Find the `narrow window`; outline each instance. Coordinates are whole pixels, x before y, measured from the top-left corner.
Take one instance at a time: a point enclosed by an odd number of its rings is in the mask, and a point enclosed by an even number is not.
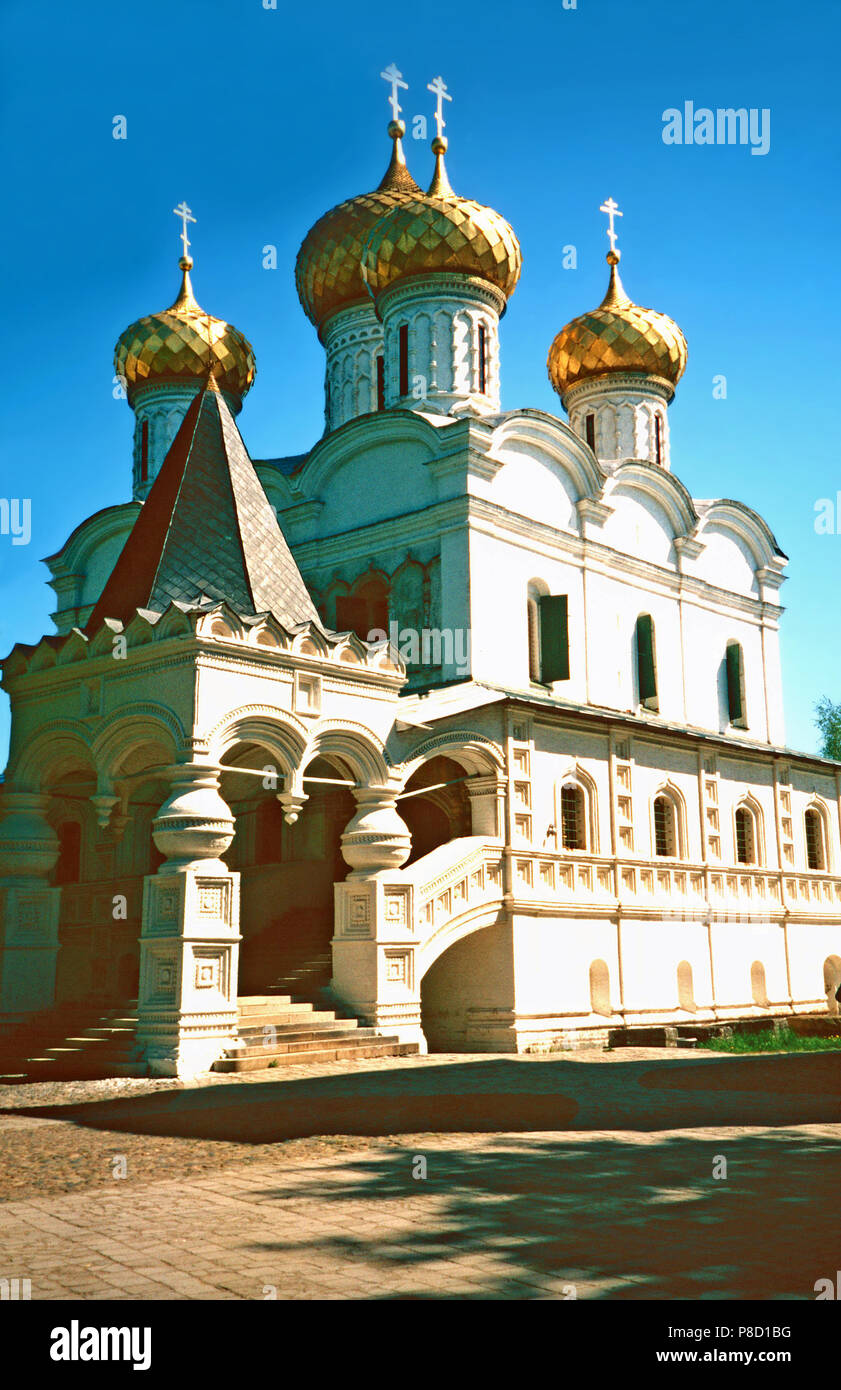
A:
[[[743,807],[736,809],[735,815],[736,837],[736,856],[739,863],[747,865],[755,864],[756,860],[755,826],[754,817],[751,811]]]
[[[662,424],[660,415],[656,414],[654,418],[655,444],[655,460],[658,465],[662,465]]]
[[[805,813],[805,832],[808,869],[822,871],[826,868],[822,817],[817,810],[810,808]]]
[[[653,808],[654,814],[655,852],[658,857],[677,857],[676,810],[674,803],[669,796],[659,796],[655,799]]]
[[[376,359],[377,404],[377,410],[382,412],[385,408],[385,367],[383,355],[378,355]]]
[[[479,382],[479,391],[482,395],[486,393],[487,375],[487,362],[486,329],[484,325],[480,324],[478,328],[478,360]]]
[[[584,805],[584,793],[580,787],[569,784],[561,788],[561,826],[563,848],[571,850],[582,850],[586,848]]]
[[[728,642],[726,649],[726,667],[728,714],[730,723],[742,727],[746,727],[746,718],[744,670],[744,660],[742,646],[736,642]]]
[[[141,447],[140,470],[140,479],[143,483],[148,480],[148,441],[149,425],[147,420],[143,420],[141,428]]]
[[[568,595],[546,595],[539,598],[540,664],[540,679],[545,685],[570,678],[568,619]]]
[[[595,415],[592,413],[588,413],[585,418],[585,428],[586,440],[590,448],[595,452]]]
[[[607,963],[603,960],[595,960],[590,964],[589,973],[591,1008],[592,1012],[605,1016],[610,1016],[612,1012],[610,997],[610,978]]]
[[[402,324],[399,329],[399,396],[404,397],[409,394],[409,361],[408,324]]]
[[[66,822],[58,826],[59,854],[54,874],[54,881],[56,885],[76,883],[80,882],[81,858],[81,825],[77,822]]]
[[[531,681],[539,682],[541,678],[540,663],[540,618],[537,598],[528,596],[527,603],[528,642],[529,666],[529,677]]]
[[[763,963],[755,960],[751,965],[750,972],[752,999],[757,1006],[765,1008],[769,1007],[765,969]]]
[[[655,639],[653,620],[649,614],[643,614],[637,618],[635,636],[638,694],[640,703],[655,712],[659,707],[657,689]]]

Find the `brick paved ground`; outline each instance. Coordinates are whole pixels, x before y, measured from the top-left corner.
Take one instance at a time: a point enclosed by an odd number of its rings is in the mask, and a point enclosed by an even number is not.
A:
[[[33,1298],[261,1299],[273,1288],[279,1298],[562,1298],[574,1291],[579,1298],[813,1298],[815,1279],[833,1275],[838,1263],[837,1193],[841,1167],[838,1067],[831,1055],[734,1059],[638,1051],[620,1056],[596,1053],[541,1059],[504,1057],[393,1059],[214,1078],[190,1087],[146,1081],[4,1088],[0,1098],[0,1276],[31,1278]],[[127,1178],[114,1179],[112,1159],[125,1156]],[[427,1160],[427,1178],[413,1177],[419,1154]],[[725,1180],[712,1176],[720,1155],[728,1162]]]

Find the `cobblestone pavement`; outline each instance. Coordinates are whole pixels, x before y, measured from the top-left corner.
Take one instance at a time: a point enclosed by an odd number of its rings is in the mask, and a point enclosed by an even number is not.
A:
[[[0,1089],[0,1277],[30,1278],[33,1299],[494,1298],[813,1298],[816,1279],[834,1276],[838,1252],[837,1190],[841,1169],[839,1086],[832,1054],[742,1059],[629,1049],[628,1054],[581,1053],[550,1058],[440,1057],[367,1061],[209,1078],[187,1086],[157,1080],[47,1084]]]

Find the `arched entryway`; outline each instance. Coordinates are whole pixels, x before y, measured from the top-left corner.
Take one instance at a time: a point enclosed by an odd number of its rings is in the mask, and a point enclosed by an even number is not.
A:
[[[420,766],[407,781],[398,805],[399,814],[409,829],[412,839],[412,850],[407,864],[411,864],[450,840],[471,834],[471,816],[467,785],[469,775],[459,763],[446,756],[437,756]]]
[[[514,1015],[514,963],[511,925],[502,918],[462,937],[437,956],[421,980],[421,1025],[430,1052],[490,1051],[507,1050],[511,1023]]]
[[[343,881],[349,871],[341,853],[341,835],[356,810],[349,768],[333,758],[317,757],[305,765],[303,786],[307,796],[293,825],[288,823],[278,796],[283,781],[272,773],[271,759],[257,745],[241,744],[225,756],[221,792],[236,818],[236,834],[225,861],[241,875],[240,919],[241,943],[238,992],[245,995],[274,991],[313,995],[329,981],[334,912],[334,883]]]

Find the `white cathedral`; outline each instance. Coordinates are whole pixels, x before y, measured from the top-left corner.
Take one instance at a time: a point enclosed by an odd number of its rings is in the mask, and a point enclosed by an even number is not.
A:
[[[307,455],[251,460],[236,422],[257,370],[247,338],[194,299],[185,205],[181,289],[171,307],[133,322],[117,341],[115,367],[134,415],[133,495],[81,522],[49,564],[57,632],[11,650],[2,668],[12,707],[11,754],[0,797],[0,1029],[12,1040],[34,1022],[91,1009],[131,1019],[122,1069],[177,1076],[324,1055],[313,1038],[381,1051],[535,1052],[602,1041],[624,1029],[833,1011],[841,972],[841,765],[785,747],[778,636],[785,557],[761,515],[736,499],[694,499],[673,470],[668,408],[687,362],[686,340],[672,318],[634,303],[620,281],[612,200],[608,284],[602,303],[563,327],[549,349],[548,370],[566,416],[500,408],[500,322],[522,271],[519,241],[501,214],[453,191],[446,170],[440,79],[433,182],[424,193],[408,172],[393,72],[391,159],[380,185],[329,210],[306,235],[295,266],[299,299],[326,352],[324,433]]]

